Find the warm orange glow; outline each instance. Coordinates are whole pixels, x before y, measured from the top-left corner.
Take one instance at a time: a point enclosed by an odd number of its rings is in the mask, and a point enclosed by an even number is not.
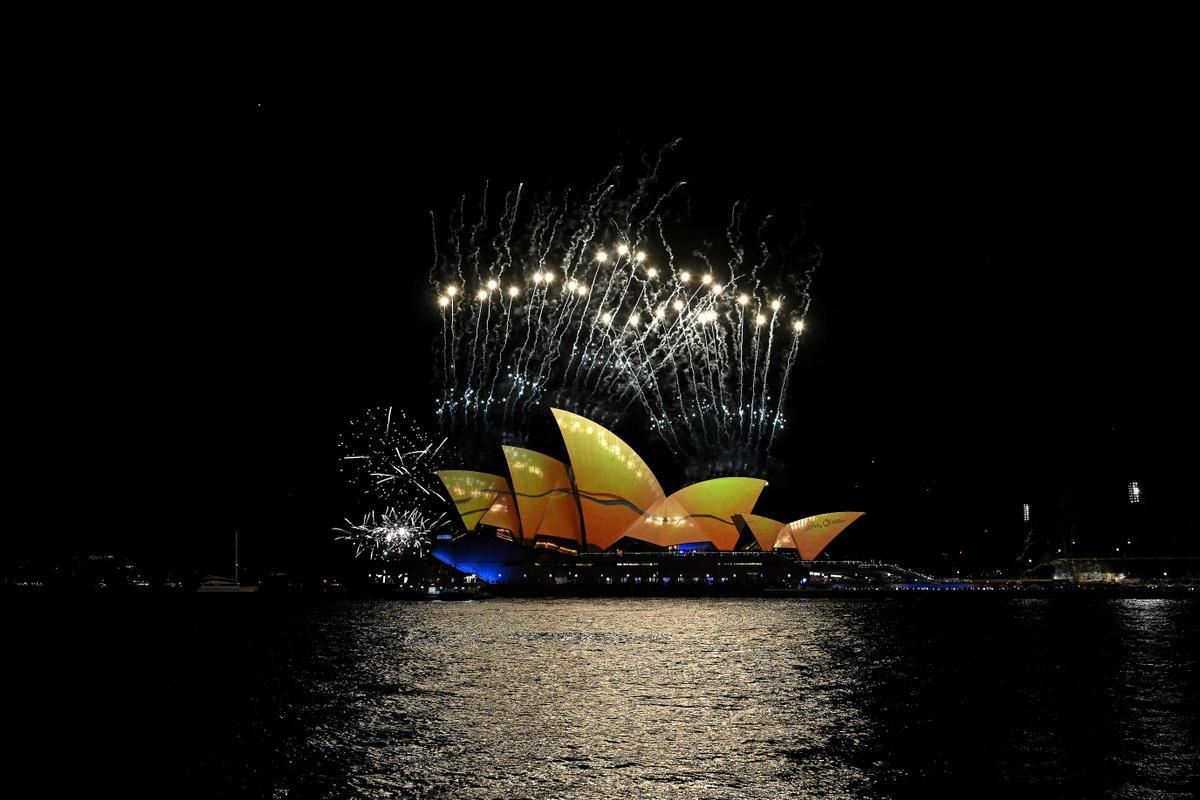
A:
[[[846,527],[863,515],[863,512],[833,512],[804,518],[788,524],[782,529],[776,542],[776,547],[794,547],[802,559],[809,560],[815,559]]]
[[[581,542],[578,510],[565,463],[544,454],[522,448],[505,446],[504,452],[517,498],[517,503],[525,539],[528,543],[541,535]]]
[[[748,514],[753,508],[765,484],[761,479],[731,477],[712,479],[685,487],[656,505],[630,527],[623,535],[664,546],[710,541],[719,550],[734,550],[739,534],[731,516],[735,514]]]
[[[498,496],[502,494],[507,496],[509,491],[507,481],[501,476],[482,472],[463,470],[441,470],[436,473],[446,488],[468,531],[475,530],[483,517],[496,502]]]
[[[765,552],[772,552],[775,548],[778,535],[784,527],[784,523],[762,516],[751,514],[742,514],[743,519],[758,543],[761,550]]]
[[[644,512],[666,498],[660,485],[649,467],[631,447],[610,431],[586,418],[561,409],[551,409],[564,440],[574,472],[583,513],[585,531],[588,545],[605,549],[618,540],[627,528],[639,519]]]
[[[498,492],[490,507],[485,511],[480,520],[480,524],[489,525],[511,531],[517,537],[521,531],[519,518],[512,495],[506,484],[502,492]]]
[[[513,486],[502,476],[466,470],[445,470],[437,472],[469,531],[483,524],[509,530],[531,545],[540,537],[558,539],[557,548],[569,542],[605,550],[626,537],[662,547],[708,542],[721,551],[733,551],[741,535],[733,517],[740,516],[761,550],[794,549],[803,560],[815,560],[844,529],[861,516],[863,512],[836,512],[809,517],[787,524],[751,513],[767,482],[757,478],[727,477],[703,481],[666,496],[649,466],[627,443],[599,424],[566,410],[552,409],[572,465],[527,448],[503,447]]]
[[[796,549],[796,545],[789,527],[785,524],[778,533],[774,544],[774,548],[781,549]]]

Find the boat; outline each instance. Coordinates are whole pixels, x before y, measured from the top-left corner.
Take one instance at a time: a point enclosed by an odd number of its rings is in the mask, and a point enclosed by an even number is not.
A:
[[[256,584],[248,584],[244,585],[240,583],[239,542],[239,533],[235,529],[234,538],[234,550],[233,573],[232,578],[215,575],[207,575],[202,578],[197,591],[203,593],[248,593],[257,592],[260,587]]]

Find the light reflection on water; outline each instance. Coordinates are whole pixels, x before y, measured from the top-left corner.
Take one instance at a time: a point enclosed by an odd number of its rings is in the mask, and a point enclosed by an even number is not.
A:
[[[164,701],[191,721],[186,732],[163,733],[164,768],[188,773],[187,785],[218,795],[299,797],[564,798],[694,798],[879,797],[1000,792],[1031,797],[1185,797],[1200,775],[1196,665],[1200,628],[1200,603],[1185,600],[1019,599],[959,595],[878,600],[729,599],[495,600],[467,603],[336,602],[316,604],[218,602],[186,604],[176,637],[187,666],[153,686],[133,676],[150,714]],[[138,642],[139,623],[129,624],[129,640]]]
[[[918,789],[948,791],[995,783],[1014,791],[1060,794],[1182,789],[1197,777],[1194,657],[1184,645],[1197,642],[1195,604],[1181,601],[1079,601],[906,598],[894,601],[778,600],[500,600],[463,604],[349,604],[315,609],[297,624],[314,650],[298,654],[283,701],[286,714],[314,701],[328,712],[319,723],[286,741],[293,773],[278,779],[336,796],[358,793],[442,797],[671,797],[886,796]]]

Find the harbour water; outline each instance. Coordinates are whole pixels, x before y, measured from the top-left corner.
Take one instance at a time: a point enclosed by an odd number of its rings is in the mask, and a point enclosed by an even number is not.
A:
[[[146,598],[53,604],[43,598],[14,603],[15,645],[9,656],[10,730],[22,731],[9,769],[49,790],[65,781],[158,796],[508,798],[716,798],[964,796],[1074,797],[1190,797],[1200,779],[1200,705],[1196,667],[1200,644],[1200,601],[1187,599],[1017,598],[954,594],[863,599],[507,599],[446,603],[229,597]]]

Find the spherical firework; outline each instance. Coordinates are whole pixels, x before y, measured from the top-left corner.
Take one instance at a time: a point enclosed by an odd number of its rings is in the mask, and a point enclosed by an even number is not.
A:
[[[382,513],[368,512],[357,525],[346,520],[348,527],[334,529],[344,535],[335,538],[351,543],[355,548],[356,556],[365,556],[371,560],[417,558],[424,556],[437,530],[446,528],[447,514],[443,513],[433,518],[427,516],[417,508],[402,512],[389,508]]]

